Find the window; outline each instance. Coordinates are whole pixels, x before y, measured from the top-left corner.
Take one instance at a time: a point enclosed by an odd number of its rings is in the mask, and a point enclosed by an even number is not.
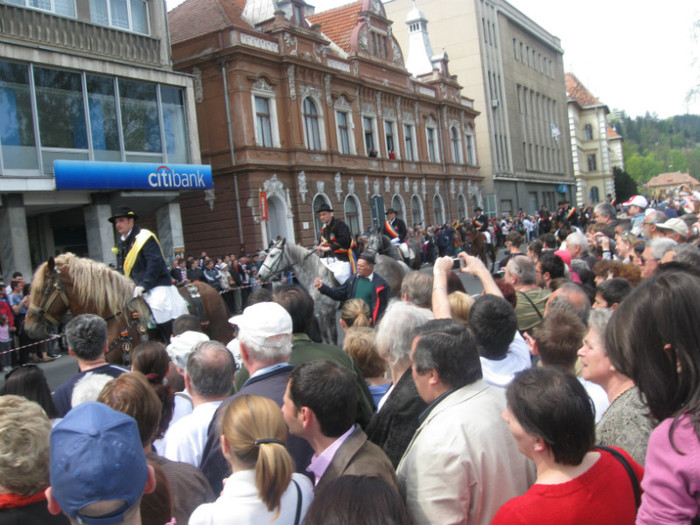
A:
[[[590,200],[592,204],[596,204],[600,202],[599,189],[597,186],[592,186],[590,192]]]
[[[337,130],[338,138],[338,145],[340,153],[347,154],[351,154],[348,124],[348,115],[346,112],[336,111]]]
[[[132,31],[144,34],[149,34],[148,11],[146,2],[142,0],[90,0],[90,20],[95,23]]]
[[[32,97],[30,92],[29,67],[25,65],[0,61],[0,116],[0,137],[1,153],[5,169],[38,169],[36,150],[36,144],[33,124]]]
[[[186,121],[185,113],[184,96],[182,89],[169,86],[161,86],[161,99],[163,119],[163,126],[165,138],[165,148],[167,152],[169,162],[187,163],[189,156],[188,151]]]
[[[115,93],[115,78],[86,75],[91,134],[95,161],[121,161],[119,139],[119,129],[117,123],[117,111]]]
[[[458,194],[458,216],[460,221],[465,221],[468,215],[467,210],[467,204],[466,199],[463,194]]]
[[[411,209],[412,225],[422,225],[423,223],[422,206],[420,198],[416,195],[413,195],[411,199]]]
[[[385,136],[385,140],[387,155],[390,159],[393,153],[394,159],[396,156],[394,140],[394,122],[390,121],[384,121]]]
[[[345,200],[344,208],[345,216],[345,221],[353,235],[362,233],[360,222],[359,210],[360,208],[357,198],[352,195],[348,195]]]
[[[368,117],[364,116],[363,119],[363,129],[365,145],[365,149],[367,154],[372,157],[376,157],[378,153],[375,148],[374,133],[374,125],[375,121],[373,117]]]
[[[306,140],[308,149],[313,150],[321,150],[321,143],[319,127],[319,117],[316,105],[310,97],[307,97],[303,103],[303,116]]]
[[[441,225],[445,223],[445,220],[443,210],[442,201],[439,195],[435,195],[433,201],[434,216],[435,224]]]
[[[433,127],[427,127],[426,130],[427,142],[428,156],[430,162],[438,162],[438,152],[436,140],[436,129]]]
[[[122,125],[124,137],[124,146],[127,151],[153,153],[161,152],[162,150],[156,90],[156,85],[132,81],[119,80],[120,107],[122,116]]]
[[[401,214],[402,216],[404,207],[403,206],[403,202],[399,195],[394,195],[392,199],[391,206],[393,208],[400,214]]]
[[[76,17],[74,0],[6,0],[6,3],[47,11],[58,15],[70,17]]]
[[[462,151],[461,140],[459,132],[457,128],[454,126],[450,128],[450,134],[452,151],[453,161],[458,164],[462,162]]]
[[[586,141],[590,141],[593,140],[593,132],[592,125],[587,123],[584,127],[584,131],[585,139]]]
[[[403,128],[404,128],[405,155],[405,158],[410,161],[415,160],[417,156],[415,153],[414,126],[411,124],[404,124]]]
[[[466,146],[467,160],[467,164],[472,166],[477,164],[476,159],[476,153],[474,141],[474,137],[470,132],[465,133]]]
[[[597,169],[596,155],[594,154],[590,154],[588,155],[587,156],[587,162],[588,170],[589,172],[596,171]]]
[[[256,143],[258,146],[265,147],[273,147],[270,105],[270,100],[267,98],[256,96],[254,97],[255,107],[255,121]]]

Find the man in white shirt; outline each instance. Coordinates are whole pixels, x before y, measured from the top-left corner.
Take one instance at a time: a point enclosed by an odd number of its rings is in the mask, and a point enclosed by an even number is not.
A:
[[[234,359],[226,347],[217,341],[205,341],[197,344],[187,359],[184,379],[187,391],[192,395],[193,411],[170,426],[164,438],[164,456],[168,459],[187,463],[199,467],[207,436],[207,430],[218,407],[231,391],[235,369]]]

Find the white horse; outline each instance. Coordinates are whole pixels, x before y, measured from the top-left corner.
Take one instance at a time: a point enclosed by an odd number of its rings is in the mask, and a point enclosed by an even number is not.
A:
[[[313,284],[315,278],[320,277],[328,286],[335,287],[339,285],[334,275],[321,261],[315,252],[294,244],[287,244],[285,238],[274,244],[259,271],[258,278],[263,281],[267,281],[279,274],[291,269],[299,282],[310,294],[314,301],[314,310],[324,342],[331,344],[337,344],[337,336],[336,313],[338,309],[339,303],[320,293]]]

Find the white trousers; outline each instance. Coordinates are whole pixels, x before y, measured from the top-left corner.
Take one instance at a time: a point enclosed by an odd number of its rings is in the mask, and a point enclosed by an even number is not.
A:
[[[169,321],[189,312],[185,301],[179,293],[175,286],[157,286],[145,293],[144,297],[152,312],[156,323],[161,324]]]

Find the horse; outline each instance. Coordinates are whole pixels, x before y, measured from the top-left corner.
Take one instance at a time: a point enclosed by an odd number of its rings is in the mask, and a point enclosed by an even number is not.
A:
[[[477,230],[475,226],[471,224],[465,225],[466,234],[469,244],[470,254],[481,259],[484,264],[488,269],[489,265],[489,258],[491,261],[491,273],[494,269],[496,260],[496,252],[493,243],[488,243],[483,233]]]
[[[143,322],[150,317],[150,310],[143,298],[133,298],[134,282],[106,265],[86,258],[80,258],[70,252],[50,258],[37,269],[33,278],[30,296],[30,303],[24,326],[30,336],[37,339],[45,338],[51,325],[58,326],[62,318],[69,310],[73,316],[89,313],[99,315],[107,322],[108,334],[107,361],[116,364],[128,364],[133,340],[137,344],[150,336],[157,339],[157,329],[149,334]],[[195,296],[199,294],[208,324],[209,336],[225,344],[233,338],[232,329],[228,322],[228,312],[224,301],[215,289],[205,283],[195,282],[191,293]],[[190,306],[191,312],[195,302],[185,286],[178,289]]]
[[[273,245],[258,273],[258,278],[263,281],[269,281],[275,276],[292,269],[298,281],[310,294],[314,301],[316,318],[318,319],[323,341],[330,344],[337,344],[337,336],[336,313],[340,303],[320,293],[313,284],[316,277],[320,277],[324,283],[331,287],[337,287],[339,284],[332,272],[325,266],[315,252],[294,244],[286,243],[286,239],[282,239]],[[374,271],[385,279],[391,288],[393,297],[399,297],[401,285],[404,275],[410,271],[406,265],[387,256],[376,254]]]
[[[321,261],[314,251],[305,248],[291,243],[287,244],[286,239],[281,239],[273,245],[258,272],[258,277],[261,281],[266,282],[283,272],[292,269],[297,280],[310,294],[314,301],[314,314],[318,321],[323,341],[330,344],[337,344],[336,312],[338,308],[338,302],[322,294],[312,285],[317,276],[330,286],[335,287],[339,285],[334,275]]]
[[[368,250],[373,251],[378,254],[388,256],[395,260],[402,262],[410,269],[416,270],[420,268],[421,262],[421,251],[419,247],[417,252],[415,246],[410,246],[411,254],[411,258],[407,261],[396,245],[391,243],[389,237],[380,232],[375,232],[370,235],[367,247]]]

